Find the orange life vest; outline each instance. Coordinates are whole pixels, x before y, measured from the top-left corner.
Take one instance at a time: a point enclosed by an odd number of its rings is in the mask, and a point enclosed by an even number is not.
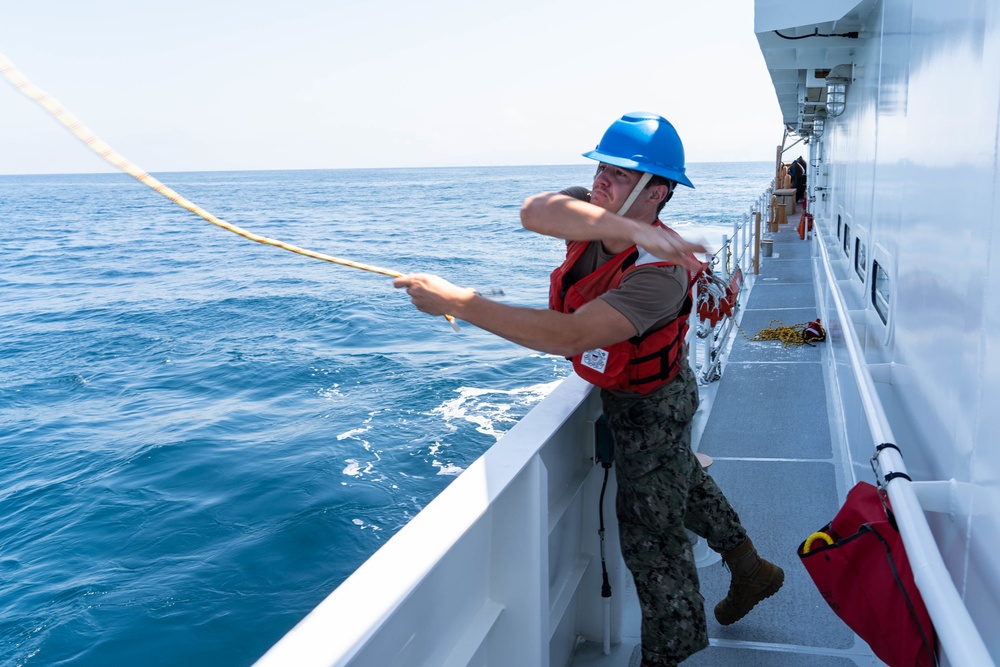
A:
[[[588,351],[571,357],[575,372],[588,382],[605,389],[629,391],[644,395],[667,383],[679,370],[692,302],[689,293],[685,303],[677,317],[665,326],[606,347]],[[550,275],[550,309],[570,314],[586,303],[619,286],[623,278],[638,267],[640,252],[635,246],[629,248],[574,284],[566,284],[568,274],[591,242],[575,241],[568,243],[566,260]],[[670,266],[675,263],[657,260],[643,263],[640,266]]]

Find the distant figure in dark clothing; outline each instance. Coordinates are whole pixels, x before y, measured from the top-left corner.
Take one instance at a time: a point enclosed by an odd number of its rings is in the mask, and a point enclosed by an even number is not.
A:
[[[796,160],[792,162],[789,168],[789,172],[791,180],[791,185],[796,191],[795,197],[797,203],[804,206],[804,198],[807,180],[806,171],[806,164],[801,155]]]

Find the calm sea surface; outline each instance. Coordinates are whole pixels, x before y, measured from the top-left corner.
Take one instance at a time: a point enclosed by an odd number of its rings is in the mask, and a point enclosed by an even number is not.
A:
[[[533,406],[570,370],[566,361],[509,344],[466,324],[455,334],[443,319],[422,315],[382,276],[322,262],[244,240],[197,218],[122,174],[0,177],[0,665],[241,667],[252,663]],[[499,287],[508,303],[545,307],[548,273],[563,257],[562,243],[523,231],[518,220],[519,205],[530,193],[588,184],[592,165],[559,167],[175,173],[157,176],[186,197],[233,224],[320,252],[404,272],[429,271],[483,291]],[[686,235],[716,242],[771,180],[771,163],[690,164],[695,191],[680,188],[663,219]]]

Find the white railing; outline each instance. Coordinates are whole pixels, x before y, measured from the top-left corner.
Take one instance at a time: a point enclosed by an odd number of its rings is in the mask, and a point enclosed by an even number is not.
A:
[[[732,235],[723,235],[722,247],[709,258],[713,270],[728,284],[733,274],[739,269],[743,278],[743,288],[730,316],[722,318],[714,327],[700,320],[696,308],[691,314],[688,338],[690,364],[702,385],[720,379],[723,354],[735,329],[735,322],[755,275],[759,272],[760,253],[764,226],[768,225],[772,214],[771,205],[773,185],[766,190],[742,217],[734,222]]]
[[[393,537],[255,664],[259,667],[464,667],[470,665],[566,665],[580,637],[597,642],[620,642],[625,572],[619,551],[614,510],[605,512],[608,571],[613,593],[609,607],[603,598],[597,509],[604,469],[594,464],[594,421],[602,410],[594,387],[571,375]],[[613,478],[607,492],[614,498]]]
[[[916,583],[933,623],[941,648],[951,665],[959,666],[992,667],[994,663],[951,578],[929,526],[918,496],[923,488],[934,490],[940,482],[913,482],[897,477],[887,484],[887,490]],[[871,452],[882,443],[897,444],[868,368],[858,339],[854,332],[848,307],[840,289],[824,242],[815,242],[821,256],[821,265],[834,314],[823,314],[824,322],[839,321],[845,334],[841,342],[845,347],[861,407],[871,436]],[[891,472],[908,473],[900,453],[892,448],[883,448],[877,455],[878,466],[884,476]]]

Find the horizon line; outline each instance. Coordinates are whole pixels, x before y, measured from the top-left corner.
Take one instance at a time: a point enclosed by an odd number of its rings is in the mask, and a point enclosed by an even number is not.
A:
[[[416,166],[346,167],[271,168],[223,169],[163,170],[149,170],[148,174],[236,173],[269,172],[304,172],[327,171],[362,171],[366,170],[377,171],[428,169],[510,169],[537,168],[584,167],[592,166],[588,163],[553,163],[549,164],[456,165]],[[109,168],[104,170],[90,171],[14,173],[0,173],[0,178],[9,177],[61,176],[120,175],[133,179],[131,175],[114,168]],[[749,164],[770,163],[769,159],[761,160],[721,160],[688,162],[686,166],[709,164]]]

